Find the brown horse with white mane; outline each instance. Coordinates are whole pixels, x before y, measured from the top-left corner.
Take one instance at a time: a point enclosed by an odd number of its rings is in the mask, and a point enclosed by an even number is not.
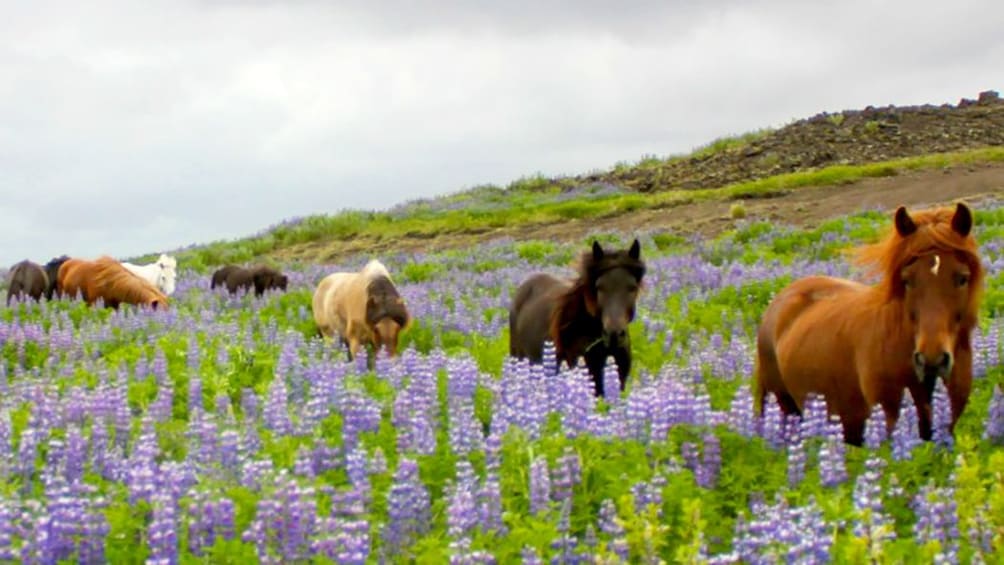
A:
[[[858,249],[858,261],[883,278],[874,287],[849,280],[818,276],[797,280],[777,294],[765,312],[757,335],[756,408],[761,412],[767,392],[774,394],[783,413],[800,414],[807,393],[818,393],[826,399],[830,413],[841,417],[846,442],[861,445],[865,423],[874,404],[882,405],[890,432],[897,419],[904,390],[909,390],[916,404],[921,438],[930,440],[932,432],[931,400],[936,379],[943,378],[951,402],[953,430],[967,403],[972,383],[971,332],[977,322],[984,275],[976,241],[972,235],[973,215],[967,206],[961,203],[954,208],[943,207],[909,214],[903,206],[896,210],[893,230],[880,242]]]
[[[128,270],[112,257],[102,256],[96,260],[68,259],[59,267],[58,276],[60,293],[72,297],[81,295],[88,305],[93,305],[101,298],[107,307],[116,308],[122,303],[147,306],[155,309],[168,307],[168,299],[157,287]]]

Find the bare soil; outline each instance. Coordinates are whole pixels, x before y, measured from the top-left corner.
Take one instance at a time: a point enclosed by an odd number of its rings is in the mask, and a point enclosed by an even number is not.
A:
[[[899,205],[917,208],[963,200],[975,206],[987,199],[1004,198],[1004,164],[988,164],[904,173],[893,177],[869,179],[843,185],[800,188],[768,198],[749,200],[743,203],[748,221],[765,220],[801,227],[811,227],[834,217],[869,209],[883,209],[891,212]],[[606,218],[577,220],[543,225],[525,225],[488,230],[478,233],[452,233],[423,238],[397,238],[393,240],[365,237],[340,242],[328,241],[307,243],[279,250],[273,255],[276,259],[323,263],[334,262],[356,253],[429,252],[469,246],[499,238],[523,240],[540,239],[556,241],[575,241],[595,232],[620,232],[667,231],[683,235],[698,234],[709,238],[733,227],[735,220],[731,218],[730,207],[736,202],[708,201],[680,205],[670,208],[637,211]]]

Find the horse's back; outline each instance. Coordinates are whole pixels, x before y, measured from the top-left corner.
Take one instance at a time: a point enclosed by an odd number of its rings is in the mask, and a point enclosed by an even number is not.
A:
[[[346,321],[343,308],[339,308],[340,302],[345,299],[344,290],[349,282],[355,279],[357,275],[353,273],[337,272],[328,275],[321,280],[314,294],[312,301],[315,321],[323,333],[329,337],[335,333],[344,334]]]
[[[854,357],[852,336],[858,311],[857,301],[869,287],[853,281],[831,277],[813,276],[794,281],[775,296],[764,313],[757,334],[757,377],[761,398],[768,392],[774,393],[788,412],[800,410],[806,393],[813,392],[824,395],[833,403],[845,404],[858,399],[857,387],[845,385],[853,375]]]
[[[14,297],[26,294],[36,300],[40,300],[48,285],[48,279],[44,269],[39,265],[26,259],[12,266],[9,275],[7,301],[8,305]]]
[[[211,278],[211,284],[210,288],[214,289],[218,286],[225,286],[226,280],[230,273],[239,268],[234,265],[225,265],[214,272]]]
[[[549,338],[551,314],[561,293],[570,288],[571,284],[567,281],[546,273],[538,273],[527,278],[516,290],[509,313],[510,331],[510,355],[517,357],[525,357],[534,362],[540,362],[542,358],[543,344]]]

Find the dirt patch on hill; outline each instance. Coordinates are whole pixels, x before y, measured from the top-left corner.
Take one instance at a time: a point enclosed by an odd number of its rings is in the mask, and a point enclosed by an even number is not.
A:
[[[677,189],[712,188],[791,172],[842,164],[864,164],[935,153],[942,153],[1004,144],[1004,101],[996,91],[984,91],[975,100],[963,98],[957,105],[887,106],[818,114],[764,134],[696,153],[689,157],[650,162],[602,173],[568,179],[560,185],[571,190],[583,185],[603,183],[643,192]]]
[[[811,227],[830,218],[867,209],[891,210],[900,205],[916,208],[964,199],[975,206],[987,198],[1004,198],[1004,164],[987,164],[905,173],[892,177],[868,179],[846,185],[801,188],[771,197],[744,202],[747,221],[765,220],[802,227]],[[347,241],[313,242],[279,250],[271,256],[284,261],[335,262],[357,253],[376,254],[398,252],[429,252],[468,246],[500,238],[513,238],[519,240],[542,239],[556,241],[574,241],[596,232],[618,232],[668,231],[684,235],[696,234],[712,237],[732,227],[735,221],[730,216],[731,201],[707,201],[654,210],[643,210],[606,218],[567,221],[558,224],[530,225],[486,230],[476,233],[455,233],[426,238],[395,238],[393,242],[365,236]]]

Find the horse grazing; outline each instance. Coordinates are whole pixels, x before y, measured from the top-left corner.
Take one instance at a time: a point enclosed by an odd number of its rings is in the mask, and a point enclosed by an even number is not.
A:
[[[26,259],[12,266],[9,273],[6,303],[8,307],[14,298],[24,299],[25,295],[39,302],[44,294],[47,298],[51,298],[51,294],[46,294],[49,287],[49,280],[44,268],[40,265]]]
[[[225,286],[230,294],[236,294],[239,289],[250,290],[253,285],[256,296],[261,296],[269,289],[279,289],[286,291],[288,284],[288,276],[269,266],[261,265],[248,268],[232,265],[228,265],[219,269],[213,274],[210,287]]]
[[[858,248],[857,261],[882,278],[871,286],[849,280],[818,276],[799,279],[783,289],[770,303],[758,328],[755,408],[762,413],[765,396],[772,392],[784,414],[800,414],[806,394],[813,392],[824,396],[831,414],[840,415],[846,443],[861,445],[870,408],[879,403],[885,412],[887,431],[891,431],[897,421],[904,388],[910,391],[917,409],[920,437],[930,441],[932,433],[931,397],[938,377],[944,379],[952,408],[951,432],[965,407],[971,390],[972,372],[971,330],[976,325],[984,275],[976,241],[972,235],[973,215],[966,205],[960,203],[954,208],[942,207],[909,214],[903,206],[895,210],[893,230],[880,242]]]
[[[570,367],[574,366],[578,358],[583,357],[593,379],[596,395],[604,395],[603,372],[607,357],[612,355],[618,366],[620,389],[624,389],[631,366],[631,350],[628,327],[634,319],[636,302],[647,267],[640,257],[640,244],[636,238],[628,250],[606,251],[594,240],[591,250],[581,254],[578,279],[568,281],[543,273],[534,274],[522,283],[515,293],[509,316],[510,340],[510,355],[541,363],[545,339],[554,343],[558,363],[564,361]]]
[[[354,358],[361,347],[371,346],[376,350],[384,348],[392,357],[396,355],[400,332],[410,326],[411,319],[403,299],[397,290],[389,273],[383,264],[377,260],[370,260],[360,272],[338,272],[330,274],[322,279],[315,290],[312,301],[313,315],[319,331],[324,337],[333,339],[337,333],[348,347],[350,359]]]
[[[64,263],[71,258],[67,254],[51,259],[44,267],[48,280],[48,286],[46,290],[46,296],[48,300],[51,300],[60,290],[58,283],[59,279],[59,269],[63,263]]]
[[[59,285],[62,293],[71,296],[81,294],[88,305],[94,305],[98,299],[103,299],[105,306],[117,309],[123,303],[148,306],[155,309],[168,307],[168,298],[151,283],[133,274],[112,257],[102,256],[96,260],[70,259],[64,262],[59,269]]]
[[[143,278],[160,289],[166,295],[172,295],[175,289],[177,270],[177,262],[175,258],[162,253],[156,262],[144,265],[137,265],[127,262],[122,262],[122,266],[134,274]]]

